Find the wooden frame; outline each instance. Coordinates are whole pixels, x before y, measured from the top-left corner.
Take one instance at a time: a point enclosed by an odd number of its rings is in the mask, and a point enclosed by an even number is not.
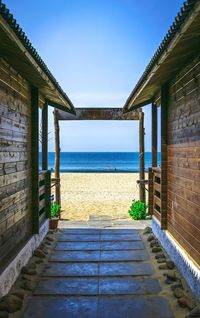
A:
[[[167,167],[168,169],[167,160],[167,148],[168,140],[167,142],[168,126],[168,103],[169,87],[168,83],[161,85],[161,192],[160,196],[161,204],[161,228],[166,230],[167,226]]]
[[[133,111],[126,113],[124,113],[122,108],[76,108],[76,115],[73,115],[64,111],[58,111],[58,120],[139,120],[139,114],[141,110]]]
[[[76,108],[76,115],[72,115],[66,112],[58,110],[54,110],[54,116],[55,138],[55,179],[58,180],[56,183],[55,199],[57,203],[61,204],[60,183],[60,148],[59,125],[59,120],[139,120],[139,134],[140,156],[140,178],[139,182],[140,190],[139,192],[140,200],[145,202],[145,174],[144,141],[144,137],[145,133],[144,124],[144,113],[139,109],[136,111],[131,111],[127,113],[124,113],[122,108]]]
[[[48,104],[46,100],[44,106],[43,104],[42,113],[42,170],[47,170],[48,168]]]
[[[32,228],[33,234],[35,234],[39,233],[39,176],[38,178],[39,173],[38,164],[39,164],[38,160],[39,144],[39,134],[38,115],[39,109],[38,105],[39,101],[39,97],[38,88],[31,86],[31,133],[32,131],[31,138],[31,197],[32,205],[31,203],[32,209]]]
[[[55,184],[55,201],[60,205],[61,205],[61,201],[60,184],[60,139],[59,128],[58,111],[57,109],[54,109],[54,120],[55,138],[55,178],[57,181]]]

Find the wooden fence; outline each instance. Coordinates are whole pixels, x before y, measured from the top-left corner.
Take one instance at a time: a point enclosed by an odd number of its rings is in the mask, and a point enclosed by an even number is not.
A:
[[[154,215],[160,223],[161,221],[161,168],[159,167],[149,168],[149,203],[148,201],[149,209],[149,214]]]
[[[51,173],[52,172],[44,170],[46,171],[40,171],[39,174],[39,223],[42,224],[45,220],[46,218],[50,218],[51,202]]]

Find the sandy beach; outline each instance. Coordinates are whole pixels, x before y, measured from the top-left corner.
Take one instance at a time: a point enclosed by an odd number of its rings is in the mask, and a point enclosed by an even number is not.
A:
[[[138,199],[139,195],[139,189],[136,182],[139,177],[139,173],[61,173],[61,203],[62,209],[61,218],[69,220],[82,220],[86,221],[96,216],[110,215],[113,218],[129,218],[128,211],[133,199]]]

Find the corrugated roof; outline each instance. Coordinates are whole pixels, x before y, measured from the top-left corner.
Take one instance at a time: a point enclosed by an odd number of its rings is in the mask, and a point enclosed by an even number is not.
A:
[[[7,8],[5,4],[3,4],[1,0],[0,1],[0,14],[8,24],[15,34],[20,41],[42,70],[49,78],[55,87],[67,102],[71,108],[72,111],[74,111],[74,107],[71,101],[67,95],[63,90],[52,74],[49,70],[47,66],[42,59],[28,38],[25,33],[19,25],[16,20]]]
[[[183,5],[170,28],[161,43],[154,55],[150,61],[141,77],[131,93],[126,102],[123,109],[127,110],[130,102],[133,97],[137,92],[141,86],[145,81],[148,75],[149,75],[153,68],[158,62],[160,58],[177,34],[182,26],[185,22],[192,12],[197,2],[199,2],[200,0],[187,0]]]

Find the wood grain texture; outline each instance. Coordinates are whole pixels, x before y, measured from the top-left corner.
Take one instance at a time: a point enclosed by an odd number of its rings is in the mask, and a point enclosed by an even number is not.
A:
[[[30,161],[31,111],[30,90],[29,85],[25,79],[19,74],[6,62],[0,57],[0,199],[1,203],[0,208],[0,251],[0,263],[2,264],[8,258],[13,256],[16,251],[17,247],[29,237],[31,236],[30,190],[30,175],[31,177]]]
[[[167,214],[168,224],[168,229],[175,238],[183,247],[192,258],[200,265],[200,63],[199,57],[184,68],[174,79],[170,85],[170,94],[168,120],[168,200]]]

